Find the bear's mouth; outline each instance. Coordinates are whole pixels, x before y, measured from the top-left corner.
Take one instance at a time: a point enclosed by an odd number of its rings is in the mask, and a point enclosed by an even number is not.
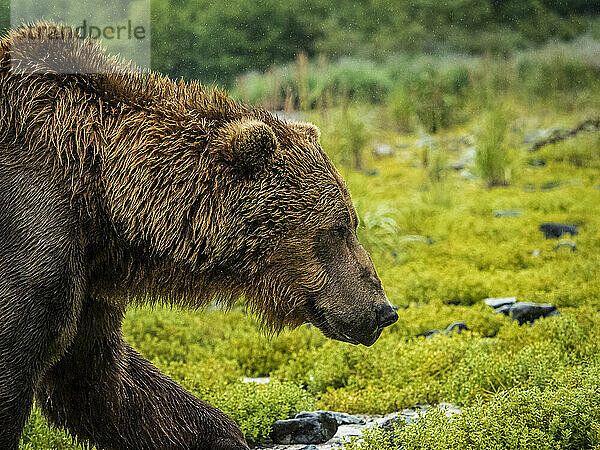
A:
[[[349,343],[355,345],[361,344],[367,346],[371,346],[377,341],[383,330],[382,328],[376,327],[371,334],[365,337],[361,336],[360,338],[351,336],[347,333],[342,331],[333,324],[327,317],[325,310],[314,302],[310,302],[308,306],[309,315],[310,322],[315,326],[327,337],[336,340]]]

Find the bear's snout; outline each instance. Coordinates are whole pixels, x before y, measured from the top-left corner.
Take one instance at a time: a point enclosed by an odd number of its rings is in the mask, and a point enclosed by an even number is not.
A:
[[[388,303],[377,307],[376,314],[377,323],[379,328],[382,329],[393,324],[398,320],[398,316],[395,310],[390,303]]]

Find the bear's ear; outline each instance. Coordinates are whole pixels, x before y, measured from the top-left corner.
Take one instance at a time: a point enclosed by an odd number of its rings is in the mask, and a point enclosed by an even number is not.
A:
[[[311,123],[296,122],[291,124],[292,127],[301,134],[302,137],[308,141],[318,146],[320,142],[320,131],[315,125]]]
[[[256,120],[238,120],[226,124],[218,131],[215,146],[218,154],[221,159],[228,164],[235,170],[246,175],[252,175],[264,169],[268,162],[274,155],[278,148],[278,141],[272,129],[263,122]]]

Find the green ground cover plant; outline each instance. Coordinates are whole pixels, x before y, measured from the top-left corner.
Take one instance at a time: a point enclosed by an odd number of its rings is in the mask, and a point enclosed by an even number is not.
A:
[[[410,450],[489,449],[499,450],[522,449],[596,449],[600,443],[600,411],[597,406],[600,394],[597,382],[600,367],[596,361],[585,368],[572,368],[553,379],[547,388],[532,387],[528,388],[517,387],[494,397],[488,402],[481,401],[463,410],[461,414],[449,416],[440,409],[428,413],[416,424],[398,427],[393,432],[376,428],[365,433],[363,441],[355,439],[344,447],[348,450],[395,450],[394,442],[402,442],[403,448]]]

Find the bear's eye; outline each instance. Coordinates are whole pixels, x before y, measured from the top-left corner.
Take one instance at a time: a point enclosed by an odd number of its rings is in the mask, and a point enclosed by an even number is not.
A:
[[[334,238],[338,240],[342,240],[345,239],[347,232],[347,227],[346,227],[342,225],[336,225],[330,228],[330,235]]]

